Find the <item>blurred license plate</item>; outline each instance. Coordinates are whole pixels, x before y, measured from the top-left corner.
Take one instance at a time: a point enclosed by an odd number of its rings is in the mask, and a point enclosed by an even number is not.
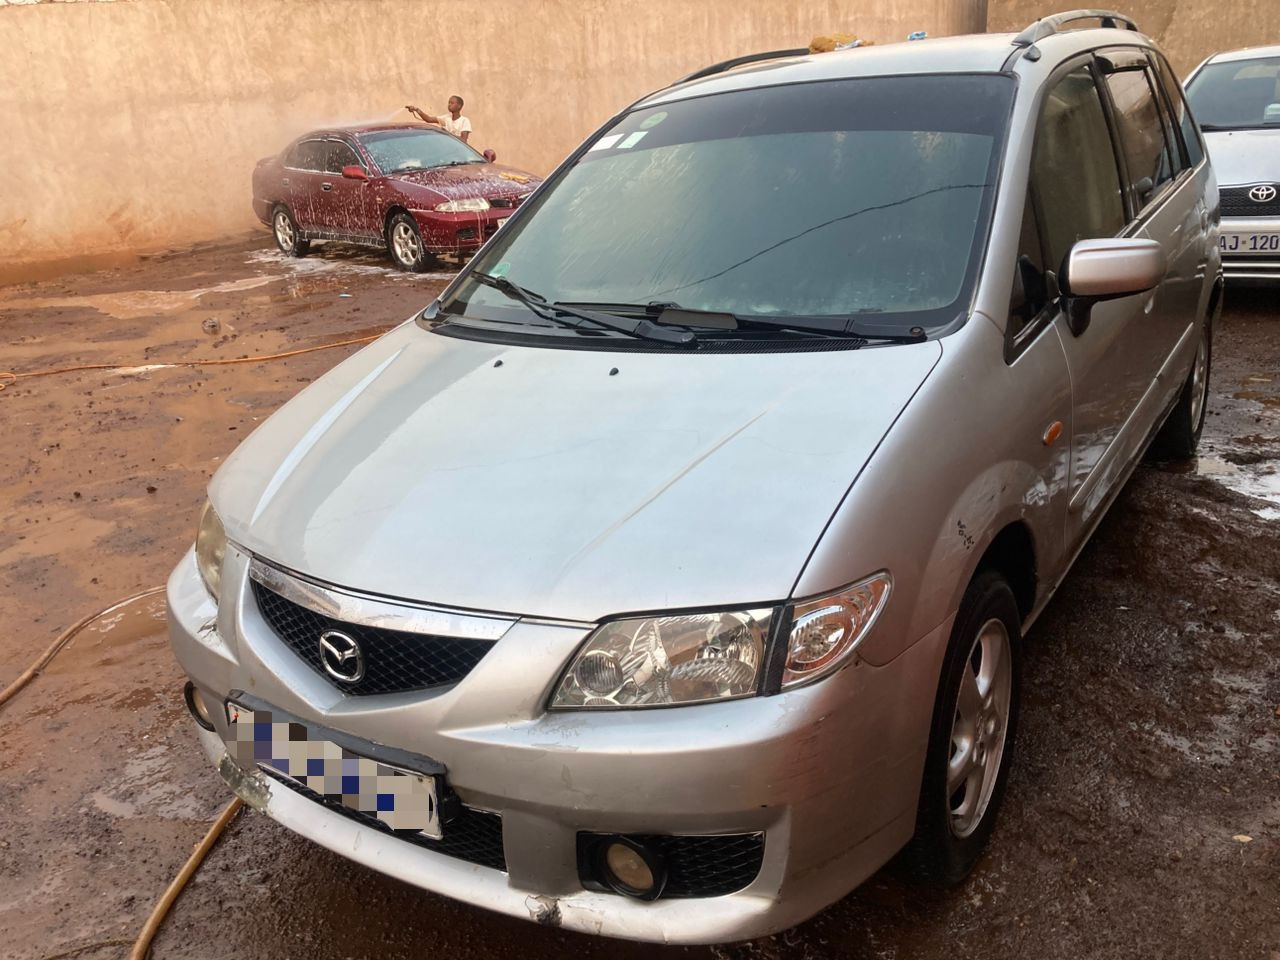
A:
[[[495,229],[500,228],[506,223],[508,218],[502,218],[497,220],[495,225]]]
[[[1223,253],[1242,254],[1263,254],[1280,252],[1280,231],[1273,233],[1222,233],[1220,237],[1220,248]]]
[[[417,833],[436,839],[442,838],[435,777],[400,769],[354,753],[334,742],[311,736],[307,726],[292,719],[274,719],[270,711],[248,709],[229,701],[227,706],[231,735],[226,747],[243,770],[260,766],[300,784],[330,801],[378,819],[395,831]]]

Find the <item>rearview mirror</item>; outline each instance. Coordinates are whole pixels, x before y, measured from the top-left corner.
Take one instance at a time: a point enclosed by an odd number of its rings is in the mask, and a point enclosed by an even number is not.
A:
[[[1165,276],[1167,265],[1163,250],[1157,241],[1143,239],[1116,238],[1079,241],[1072,247],[1064,261],[1059,278],[1060,289],[1070,298],[1070,316],[1072,331],[1078,335],[1087,327],[1091,308],[1094,303],[1131,296],[1154,289]]]
[[[363,181],[367,181],[368,177],[364,170],[359,165],[349,165],[342,168],[342,178]]]

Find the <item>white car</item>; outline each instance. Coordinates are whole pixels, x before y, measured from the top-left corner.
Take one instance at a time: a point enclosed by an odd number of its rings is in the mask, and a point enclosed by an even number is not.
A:
[[[1195,117],[1199,120],[1219,183],[1223,218],[1220,239],[1225,276],[1230,279],[1280,280],[1280,45],[1217,54],[1200,65],[1187,80],[1186,91]]]

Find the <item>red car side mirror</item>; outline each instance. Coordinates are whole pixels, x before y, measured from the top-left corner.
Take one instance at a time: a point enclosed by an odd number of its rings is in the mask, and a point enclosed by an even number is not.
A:
[[[346,179],[365,181],[369,179],[364,170],[359,165],[349,165],[342,168],[342,177]]]
[[[484,158],[487,162],[492,163],[496,162],[496,153],[491,149],[485,149],[483,153]]]

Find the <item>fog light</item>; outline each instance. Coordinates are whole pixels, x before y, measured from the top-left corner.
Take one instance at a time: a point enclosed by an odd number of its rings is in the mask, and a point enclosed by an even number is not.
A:
[[[199,690],[192,682],[188,681],[183,690],[184,697],[188,710],[199,726],[206,730],[211,732],[215,731],[210,712],[204,699]]]
[[[660,894],[666,877],[660,859],[655,852],[625,837],[618,837],[603,841],[598,848],[599,876],[608,887],[621,894],[643,900],[656,899]]]

